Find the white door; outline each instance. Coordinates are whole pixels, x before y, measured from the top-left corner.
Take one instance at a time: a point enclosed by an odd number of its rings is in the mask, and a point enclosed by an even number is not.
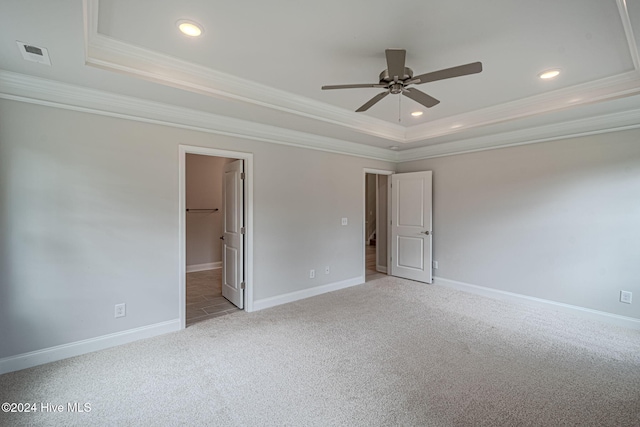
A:
[[[432,171],[425,171],[392,175],[392,184],[391,253],[391,275],[432,284]]]
[[[243,308],[244,298],[244,263],[243,259],[244,249],[244,213],[243,199],[244,195],[243,186],[243,160],[237,160],[225,165],[224,169],[223,190],[223,216],[222,281],[222,295],[239,308]]]

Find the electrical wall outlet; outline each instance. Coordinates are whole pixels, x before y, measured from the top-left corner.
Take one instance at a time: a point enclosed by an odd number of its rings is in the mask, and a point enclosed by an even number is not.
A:
[[[116,304],[115,307],[115,318],[124,317],[126,316],[126,304],[124,303],[120,303],[122,304]]]
[[[327,266],[325,268],[325,274],[330,274],[330,268],[331,267]]]
[[[438,269],[438,261],[432,261],[432,266],[434,269]]]
[[[342,225],[344,226],[348,225],[348,219],[346,218],[342,218]]]
[[[633,292],[621,290],[623,291],[620,291],[620,302],[630,304],[632,303],[632,293]]]
[[[311,279],[315,278],[315,270],[313,269],[311,269],[309,273],[309,278]]]

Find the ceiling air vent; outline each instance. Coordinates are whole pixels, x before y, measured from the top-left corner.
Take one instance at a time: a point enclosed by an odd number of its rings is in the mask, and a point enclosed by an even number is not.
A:
[[[40,47],[17,41],[18,46],[23,58],[28,61],[36,62],[50,66],[51,64],[48,52],[46,48]]]

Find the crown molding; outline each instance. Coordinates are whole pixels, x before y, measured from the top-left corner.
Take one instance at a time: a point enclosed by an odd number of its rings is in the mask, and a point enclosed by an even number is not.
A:
[[[445,118],[421,125],[417,125],[407,129],[405,143],[415,142],[431,138],[453,134],[474,128],[562,110],[579,106],[640,94],[640,58],[630,18],[625,0],[616,0],[621,22],[626,38],[630,56],[634,65],[634,70],[594,81],[490,107],[463,114]]]
[[[83,0],[86,60],[91,65],[125,73],[163,84],[211,96],[238,100],[334,124],[400,143],[425,142],[434,137],[466,131],[474,128],[597,102],[640,94],[640,77],[638,53],[625,0],[616,0],[620,12],[635,70],[587,83],[407,128],[355,113],[222,73],[112,39],[97,32],[98,0]],[[396,151],[223,116],[205,112],[131,97],[0,70],[0,97],[25,102],[235,137],[393,162],[401,162],[596,134],[640,127],[640,110],[605,115],[515,131]]]
[[[85,48],[85,61],[87,65],[118,72],[155,82],[205,95],[226,99],[231,99],[333,124],[356,130],[362,133],[396,142],[403,142],[405,138],[405,128],[401,126],[334,106],[261,84],[177,58],[130,44],[98,33],[97,29],[99,0],[84,0]]]
[[[635,69],[622,74],[462,114],[407,128],[254,82],[120,41],[101,34],[97,31],[99,0],[83,0],[84,14],[86,64],[93,66],[126,74],[139,78],[213,97],[232,99],[340,126],[397,143],[410,143],[453,134],[479,127],[500,123],[622,97],[640,94],[640,60],[625,0],[616,0],[622,23]]]
[[[397,162],[403,162],[495,149],[578,137],[605,133],[640,128],[640,109],[569,121],[558,124],[549,125],[461,140],[400,151],[397,157]]]
[[[623,27],[634,66],[636,70],[640,70],[640,56],[638,51],[636,42],[631,22],[630,16],[627,9],[626,0],[616,0]]]
[[[0,98],[14,100],[48,106],[175,127],[271,143],[394,162],[398,154],[390,150],[257,123],[190,109],[87,88],[21,74],[0,70]]]
[[[395,151],[276,127],[171,105],[154,102],[6,71],[0,69],[0,98],[113,117],[259,141],[392,162],[402,162],[516,146],[631,129],[640,128],[640,109],[570,121],[557,124],[537,127],[399,151]]]
[[[494,106],[412,127],[407,130],[405,142],[409,143],[456,133],[482,126],[490,125],[563,110],[583,105],[591,104],[640,94],[640,71],[634,70],[625,73],[570,87]]]

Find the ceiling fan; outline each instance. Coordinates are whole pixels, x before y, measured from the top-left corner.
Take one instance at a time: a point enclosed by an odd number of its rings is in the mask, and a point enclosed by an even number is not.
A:
[[[364,112],[389,94],[401,94],[429,108],[437,105],[440,101],[415,88],[409,88],[408,85],[420,84],[482,72],[482,62],[476,62],[419,75],[413,77],[413,71],[405,66],[406,50],[402,49],[385,49],[387,68],[379,74],[379,83],[367,84],[324,85],[321,90],[359,88],[382,88],[387,89],[375,96],[355,111]]]

